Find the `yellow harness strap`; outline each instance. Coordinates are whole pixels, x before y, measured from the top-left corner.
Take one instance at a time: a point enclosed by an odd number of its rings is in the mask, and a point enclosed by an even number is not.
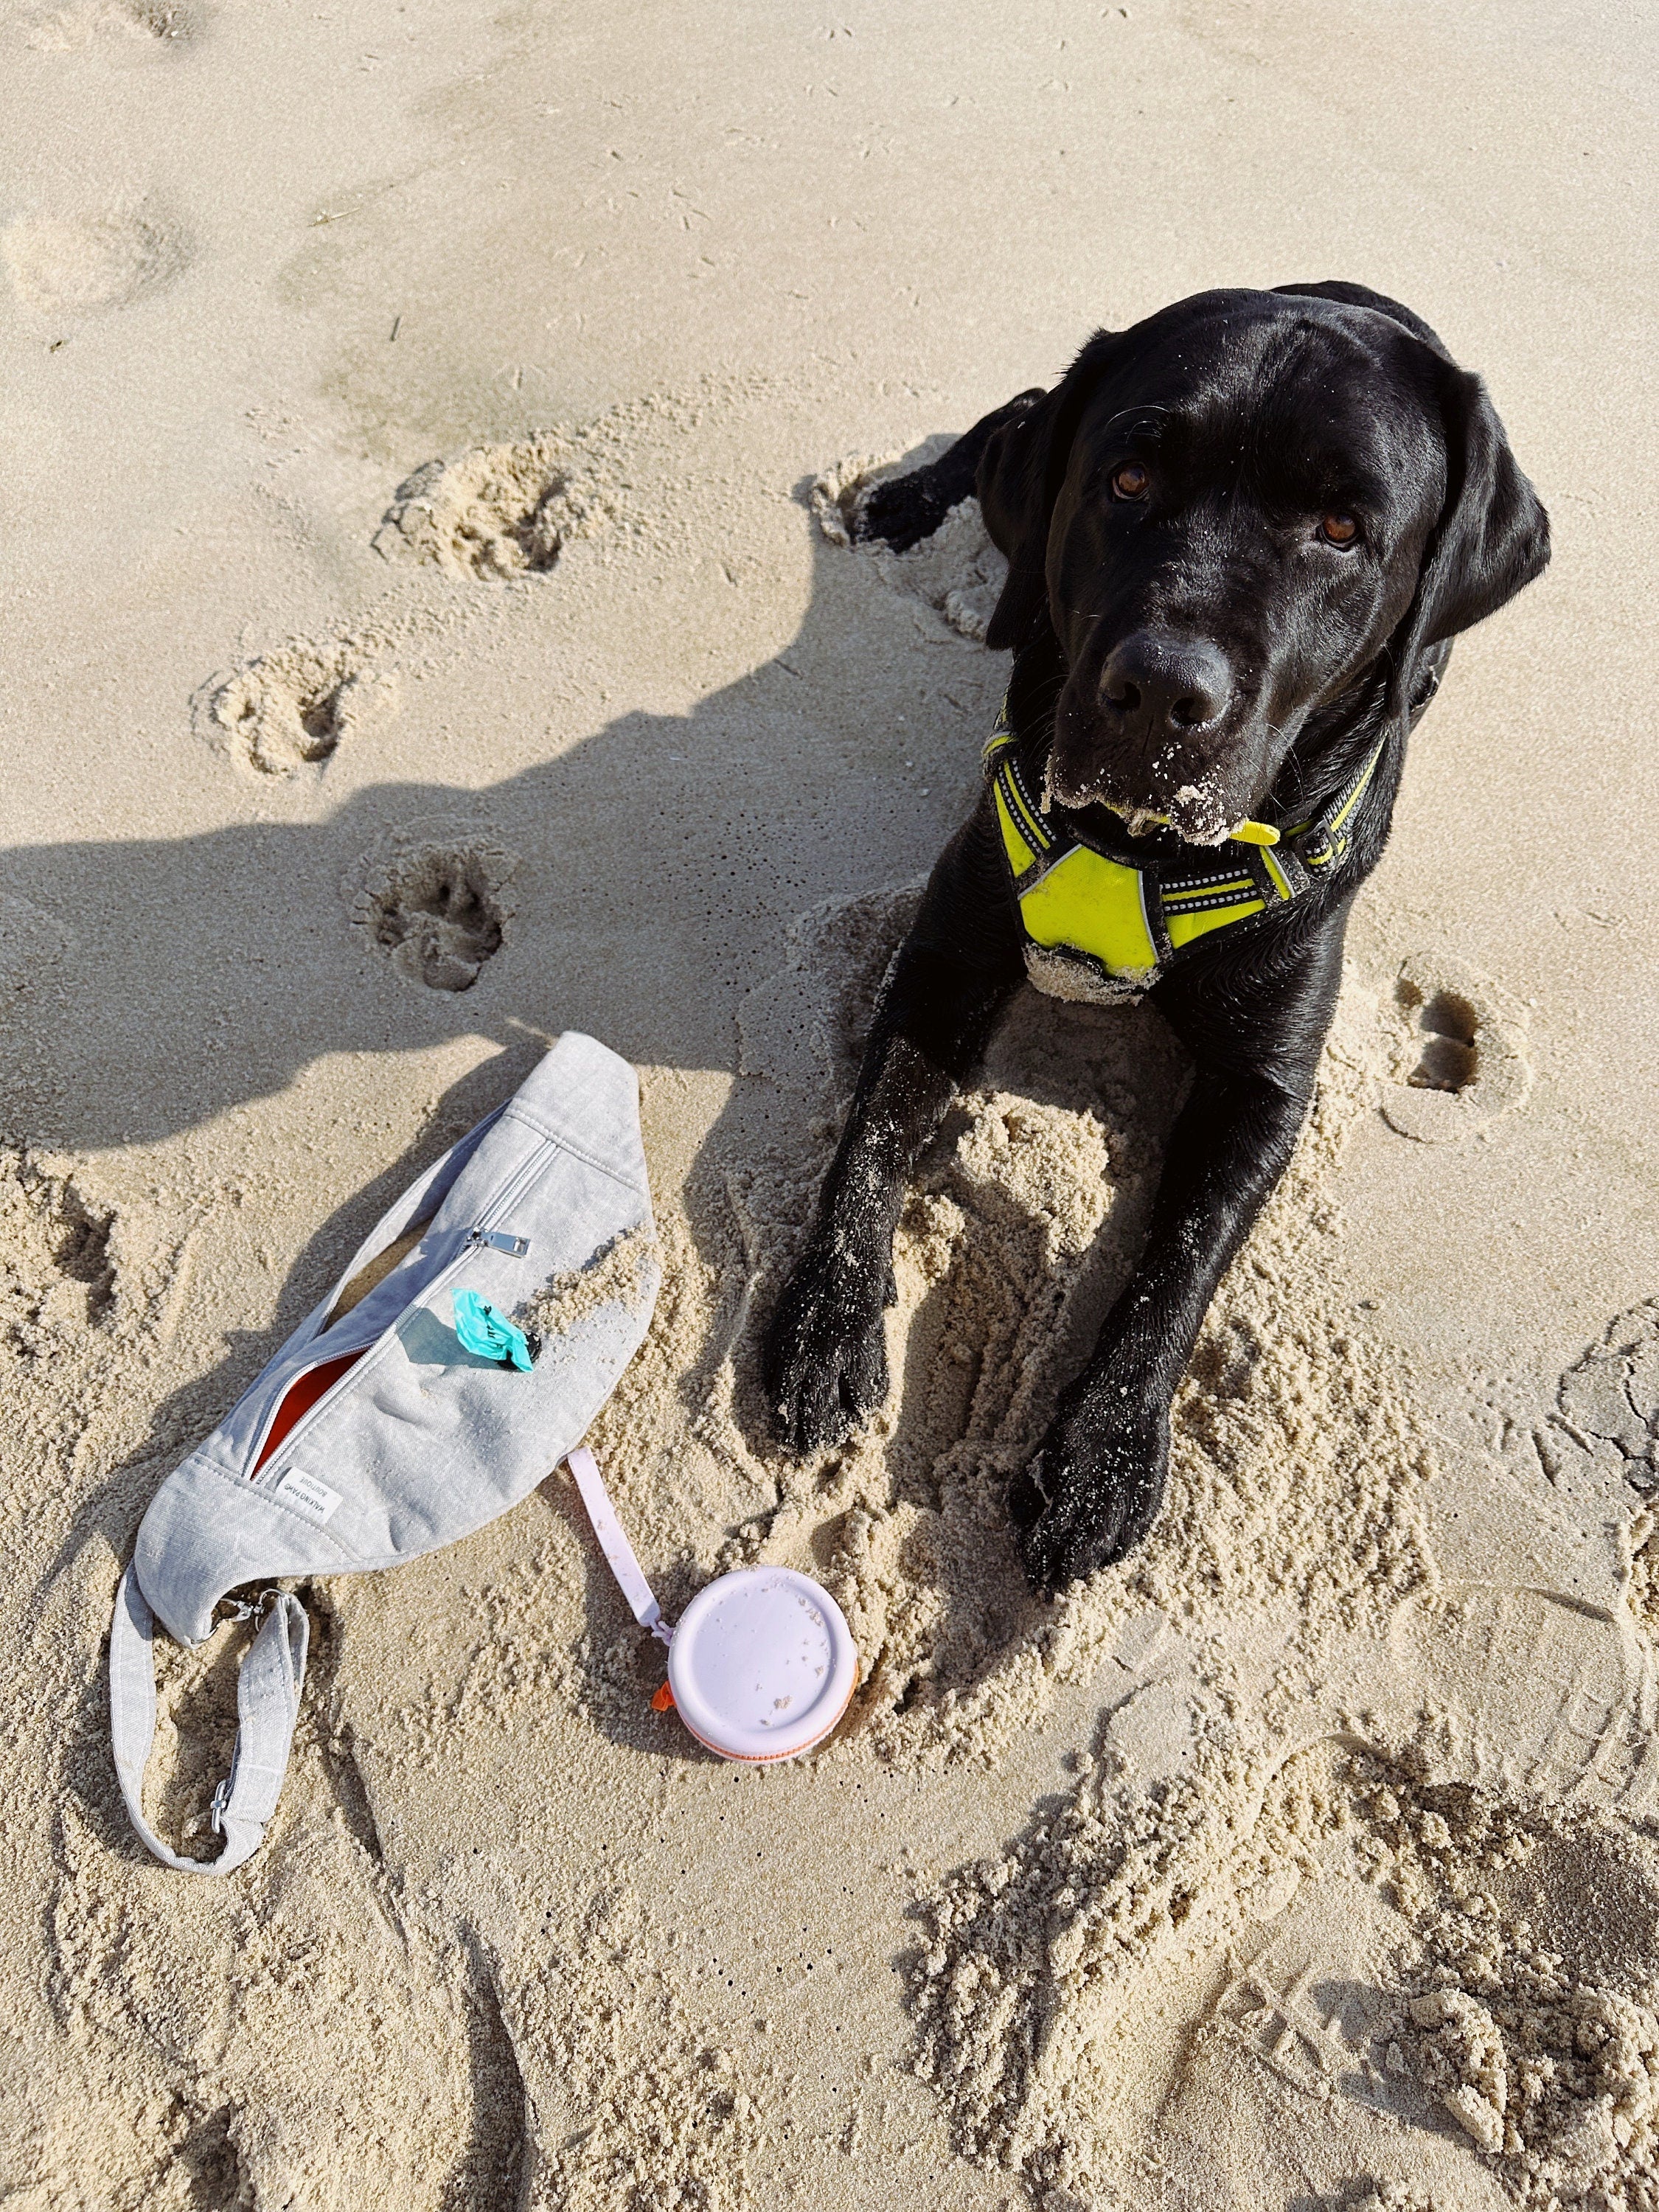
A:
[[[1145,862],[1121,859],[1099,851],[1044,815],[1022,775],[1005,706],[984,755],[1033,981],[1060,996],[1109,1000],[1138,996],[1156,982],[1159,971],[1192,944],[1216,931],[1247,922],[1308,890],[1315,872],[1340,862],[1350,846],[1348,824],[1383,750],[1380,741],[1357,777],[1320,816],[1263,842],[1264,824],[1243,823],[1227,842],[1231,850],[1187,847],[1182,857],[1149,854]]]
[[[1146,904],[1143,872],[1073,844],[1045,868],[1038,864],[1054,851],[1054,841],[1029,807],[1009,761],[997,769],[994,789],[1005,850],[1013,877],[1024,931],[1030,943],[1046,948],[1067,947],[1096,958],[1110,973],[1147,988],[1155,977],[1159,960]]]

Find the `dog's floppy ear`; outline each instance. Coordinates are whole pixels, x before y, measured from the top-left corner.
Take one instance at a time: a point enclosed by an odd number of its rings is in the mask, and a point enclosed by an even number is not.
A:
[[[978,467],[977,492],[988,535],[1009,561],[1009,574],[985,635],[991,650],[1018,649],[1029,642],[1046,616],[1046,553],[1049,526],[1083,408],[1103,361],[1115,343],[1113,334],[1101,331],[1086,343],[1059,386],[1045,395],[1037,390],[1012,403],[1008,418],[992,434]]]
[[[1531,484],[1521,471],[1483,381],[1436,356],[1434,361],[1446,444],[1448,483],[1443,510],[1425,549],[1413,600],[1395,637],[1388,701],[1390,714],[1404,712],[1413,696],[1420,658],[1426,650],[1463,632],[1499,609],[1542,572],[1551,556],[1548,518]]]
[[[1310,297],[1382,313],[1416,338],[1429,355],[1433,389],[1438,398],[1447,459],[1447,487],[1443,508],[1425,550],[1413,601],[1393,641],[1389,709],[1401,712],[1414,692],[1421,655],[1492,614],[1543,571],[1550,556],[1548,516],[1512,454],[1501,422],[1480,377],[1458,369],[1435,331],[1403,304],[1362,286],[1334,280],[1276,287],[1281,295]]]

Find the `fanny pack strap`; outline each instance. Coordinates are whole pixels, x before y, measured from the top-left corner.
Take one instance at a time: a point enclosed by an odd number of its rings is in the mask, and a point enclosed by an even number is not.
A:
[[[567,1459],[600,1547],[637,1622],[665,1644],[672,1644],[673,1631],[662,1619],[659,1607],[650,1589],[628,1539],[616,1516],[593,1455],[583,1446],[568,1452]]]
[[[155,1615],[130,1565],[118,1586],[110,1643],[110,1705],[112,1742],[118,1781],[134,1829],[155,1857],[172,1869],[200,1875],[223,1875],[240,1867],[257,1850],[278,1801],[298,1715],[308,1644],[308,1620],[298,1600],[283,1592],[270,1593],[270,1609],[241,1663],[238,1682],[238,1729],[229,1778],[216,1787],[212,1800],[213,1826],[226,1838],[222,1853],[210,1863],[181,1856],[161,1841],[143,1817],[141,1789],[155,1731]],[[600,1547],[637,1621],[666,1645],[673,1638],[613,1509],[592,1452],[577,1447],[567,1457]]]
[[[156,1701],[153,1660],[155,1616],[129,1565],[118,1588],[110,1643],[111,1732],[117,1778],[134,1828],[153,1855],[173,1869],[221,1876],[242,1865],[257,1850],[277,1803],[298,1713],[308,1644],[307,1618],[297,1599],[282,1592],[270,1593],[270,1608],[242,1661],[238,1680],[238,1729],[229,1778],[216,1787],[212,1802],[213,1826],[226,1838],[222,1853],[209,1863],[176,1854],[155,1833],[143,1818],[141,1787],[155,1733]]]

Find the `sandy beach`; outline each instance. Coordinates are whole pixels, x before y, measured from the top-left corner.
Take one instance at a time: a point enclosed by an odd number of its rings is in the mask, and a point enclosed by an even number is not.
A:
[[[0,2204],[15,2212],[612,2212],[795,2206],[1178,2212],[1656,2212],[1659,2187],[1659,1139],[1652,1079],[1655,563],[1655,22],[1615,2],[1138,0],[1118,5],[463,7],[447,0],[8,0],[0,15],[0,522],[7,647],[0,847]],[[937,850],[971,805],[1008,662],[981,641],[1000,567],[971,502],[902,557],[846,542],[856,487],[1062,369],[1085,338],[1204,287],[1340,276],[1408,301],[1487,381],[1555,532],[1548,574],[1458,650],[1412,752],[1389,854],[1356,906],[1342,1004],[1297,1159],[1218,1296],[1176,1408],[1170,1497],[1146,1545],[1053,1605],[1026,1591],[1002,1504],[1135,1254],[1187,1069],[1158,1014],[1018,1000],[926,1162],[898,1233],[888,1407],[854,1443],[796,1464],[769,1441],[755,1342],[840,1127],[872,999]],[[111,1765],[105,1661],[113,1591],[149,1499],[333,1280],[389,1200],[575,1029],[636,1066],[665,1279],[648,1337],[589,1438],[667,1613],[733,1565],[797,1566],[838,1598],[864,1668],[848,1720],[822,1750],[774,1770],[724,1765],[651,1704],[662,1652],[629,1617],[563,1472],[473,1538],[390,1573],[307,1583],[313,1655],[283,1804],[258,1857],[221,1883],[167,1871],[133,1838]],[[163,1645],[152,1816],[200,1853],[234,1728],[240,1630]]]

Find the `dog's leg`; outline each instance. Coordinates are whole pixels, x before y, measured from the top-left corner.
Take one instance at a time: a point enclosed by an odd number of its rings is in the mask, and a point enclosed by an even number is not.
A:
[[[877,485],[862,502],[854,519],[853,534],[857,540],[878,539],[902,552],[933,533],[952,508],[975,492],[979,463],[993,433],[1011,417],[1047,396],[1038,386],[1020,394],[980,421],[933,464]]]
[[[1337,913],[1279,975],[1182,970],[1158,991],[1157,1002],[1196,1061],[1193,1089],[1172,1132],[1146,1243],[1137,1267],[1107,1318],[1090,1363],[1062,1395],[1052,1425],[1027,1470],[1010,1486],[1009,1506],[1028,1579],[1050,1593],[1121,1557],[1146,1533],[1163,1498],[1170,1443],[1170,1407],[1218,1283],[1289,1161],[1312,1096],[1318,1058],[1338,995],[1346,912]]]
[[[889,1388],[882,1313],[895,1296],[890,1249],[908,1176],[1024,970],[1003,879],[997,826],[988,799],[946,848],[933,870],[915,924],[902,946],[872,1021],[848,1121],[820,1191],[814,1222],[769,1325],[763,1350],[763,1380],[779,1434],[793,1451],[802,1454],[842,1439],[884,1399]]]

